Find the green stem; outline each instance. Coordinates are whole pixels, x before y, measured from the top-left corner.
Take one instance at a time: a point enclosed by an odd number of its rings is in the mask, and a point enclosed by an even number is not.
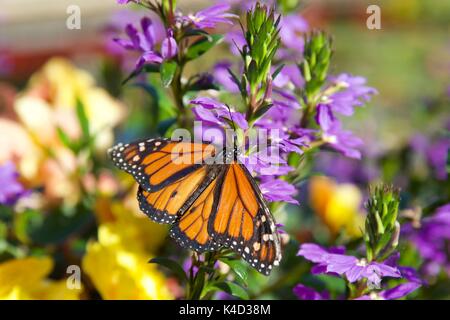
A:
[[[191,267],[189,273],[189,287],[187,297],[188,300],[198,300],[202,298],[202,293],[208,281],[212,280],[214,278],[216,271],[214,267],[218,257],[219,252],[207,252],[204,256],[205,258],[203,262],[199,260],[196,253],[193,254]],[[197,267],[198,269],[197,273],[194,276],[194,268]]]
[[[300,126],[301,128],[305,128],[308,126],[310,118],[313,113],[315,109],[316,103],[308,98],[308,102],[306,106],[305,110],[303,114],[300,122]]]
[[[178,110],[178,123],[180,127],[184,128],[188,125],[187,109],[183,102],[184,90],[181,81],[184,68],[184,64],[179,64],[173,80],[171,86],[172,93],[175,101],[176,106]]]

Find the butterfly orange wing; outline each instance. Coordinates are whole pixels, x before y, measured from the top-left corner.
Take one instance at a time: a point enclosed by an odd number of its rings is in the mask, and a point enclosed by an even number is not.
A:
[[[264,274],[269,274],[275,264],[277,266],[281,258],[280,238],[274,220],[258,187],[246,168],[240,164],[235,163],[228,165],[223,175],[222,182],[219,195],[216,198],[215,209],[209,217],[208,232],[215,241],[226,247],[230,247],[260,272]]]
[[[180,218],[173,226],[170,231],[171,237],[175,239],[181,246],[189,248],[199,252],[216,250],[222,246],[212,239],[208,230],[208,223],[214,210],[215,199],[219,190],[218,187],[220,184],[216,170],[212,169],[205,182],[205,186],[199,195]]]
[[[109,153],[115,165],[132,175],[140,185],[137,196],[141,210],[157,223],[172,223],[187,209],[185,205],[192,197],[196,197],[199,193],[198,189],[206,177],[205,161],[215,155],[215,146],[200,143],[174,142],[167,139],[148,139],[126,144],[119,144],[111,149]]]
[[[168,139],[147,139],[128,144],[119,144],[110,149],[109,154],[114,164],[121,169],[129,173],[133,176],[143,189],[149,192],[155,192],[169,185],[204,166],[205,162],[209,159],[214,157],[216,151],[213,145],[209,144],[184,142],[175,142]]]

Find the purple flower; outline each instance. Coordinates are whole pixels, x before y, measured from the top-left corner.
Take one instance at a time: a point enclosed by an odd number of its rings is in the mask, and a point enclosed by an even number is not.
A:
[[[448,150],[450,149],[450,137],[443,137],[436,140],[430,138],[421,134],[417,134],[411,138],[410,144],[413,150],[418,153],[424,156],[427,162],[433,170],[435,175],[436,179],[441,180],[446,180],[448,175],[446,166]]]
[[[214,66],[214,76],[216,81],[227,91],[231,93],[239,93],[239,89],[235,82],[233,81],[229,72],[228,73],[228,69],[232,67],[232,63],[228,61],[221,61]]]
[[[304,80],[301,74],[300,70],[297,65],[293,64],[288,64],[283,67],[278,75],[273,81],[274,86],[280,88],[288,87],[290,89],[301,88],[304,84]]]
[[[346,276],[347,280],[351,283],[355,282],[361,279],[367,279],[369,284],[375,286],[379,286],[383,277],[389,277],[400,278],[401,276],[400,272],[397,268],[389,266],[385,264],[373,261],[369,262],[364,259],[357,259],[357,257],[340,254],[332,253],[321,247],[315,244],[307,244],[309,243],[301,245],[298,255],[305,257],[306,259],[318,264],[325,269],[325,273],[337,274]]]
[[[297,189],[291,184],[283,180],[273,178],[272,176],[264,176],[261,178],[260,189],[266,199],[270,202],[278,201],[282,201],[295,204],[299,204],[297,200],[292,197],[297,194]]]
[[[182,267],[185,273],[189,276],[189,274],[192,267],[193,276],[195,276],[199,270],[198,266],[194,265],[193,267],[192,265],[192,261],[191,257],[187,257],[184,261],[182,265]],[[219,261],[216,261],[214,265],[214,268],[218,268],[219,266]],[[202,261],[202,257],[200,255],[199,260],[200,261]]]
[[[23,186],[18,180],[18,174],[15,167],[14,163],[8,161],[0,166],[0,204],[7,205],[14,205],[20,197],[25,196],[26,192]]]
[[[307,22],[302,17],[297,14],[286,15],[281,21],[280,28],[280,34],[282,46],[277,53],[277,57],[281,60],[290,60],[296,62],[302,57],[304,48],[304,39],[303,35],[308,31],[309,27]]]
[[[260,150],[256,152],[252,151],[249,155],[243,154],[239,155],[239,160],[244,164],[251,173],[255,173],[260,176],[281,176],[290,172],[294,169],[288,165],[286,160],[282,156],[279,151],[279,148],[275,146],[271,147],[263,146],[257,146]]]
[[[305,146],[307,142],[303,136],[292,137],[286,127],[277,127],[280,125],[288,125],[288,123],[283,124],[278,121],[258,121],[251,129],[245,117],[242,113],[233,110],[226,105],[214,99],[207,97],[198,97],[190,102],[194,106],[192,109],[196,120],[201,121],[201,127],[197,125],[194,129],[195,137],[205,141],[209,141],[223,146],[227,145],[225,139],[225,134],[224,130],[237,128],[242,131],[244,138],[239,147],[242,151],[238,157],[240,162],[244,164],[251,173],[260,176],[270,176],[272,179],[278,176],[284,175],[293,170],[288,164],[286,160],[286,155],[290,152],[295,152],[302,153],[300,147]],[[281,181],[270,181],[266,179],[266,184],[262,186],[265,190],[266,198],[270,201],[275,201],[284,200],[293,203],[297,202],[291,197],[295,192],[295,187]],[[229,123],[234,122],[234,126]]]
[[[420,227],[416,229],[411,223],[403,225],[402,232],[403,236],[414,244],[422,258],[424,259],[423,271],[429,276],[435,276],[442,270],[446,270],[450,275],[450,261],[448,253],[450,250],[449,242],[450,238],[450,204],[447,204],[438,208],[433,216],[422,219]]]
[[[244,115],[238,112],[234,111],[230,109],[224,104],[218,101],[211,98],[205,97],[199,97],[189,102],[196,106],[192,108],[192,109],[197,121],[200,120],[211,125],[215,125],[219,127],[231,128],[227,122],[227,121],[231,120],[240,128],[244,130],[248,129],[248,124],[246,120]]]
[[[116,0],[118,4],[127,4],[131,2],[137,2],[134,0]]]
[[[341,183],[351,182],[359,184],[367,184],[380,176],[379,170],[380,169],[373,164],[367,163],[362,163],[358,160],[340,156],[341,155],[331,152],[321,152],[315,163],[316,171],[322,172],[326,175],[334,178]]]
[[[421,285],[417,283],[413,282],[406,282],[390,289],[385,290],[377,292],[373,292],[367,295],[364,295],[355,299],[356,300],[393,300],[402,298],[408,295],[418,289]]]
[[[349,131],[342,130],[340,121],[333,115],[330,105],[321,104],[317,106],[317,112],[315,118],[316,122],[322,128],[322,139],[334,149],[350,158],[361,159],[361,153],[357,148],[363,145],[363,143],[361,139],[355,136]]]
[[[378,92],[373,88],[366,86],[366,79],[362,77],[349,75],[344,73],[334,77],[330,78],[331,84],[328,89],[324,90],[324,94],[322,97],[322,103],[330,106],[333,112],[341,113],[346,116],[352,115],[355,107],[362,106],[370,100],[371,96]],[[333,92],[330,94],[326,94],[329,89]]]
[[[229,24],[233,25],[232,18],[239,18],[234,14],[226,12],[230,9],[230,5],[226,4],[218,4],[202,10],[192,15],[185,17],[181,17],[182,21],[192,23],[196,27],[200,29],[211,28],[215,28],[217,24],[222,23]]]
[[[402,278],[403,278],[409,281],[423,286],[424,282],[420,277],[416,269],[415,269],[411,267],[404,266],[400,266],[398,265],[398,261],[400,257],[400,253],[399,252],[395,252],[387,259],[385,260],[385,264],[396,268],[400,271]]]
[[[246,44],[246,40],[242,33],[242,31],[229,31],[225,36],[225,41],[229,44],[232,54],[236,56],[239,56],[240,54],[239,50],[243,50],[242,49]]]
[[[173,57],[177,54],[177,45],[176,41],[173,36],[173,32],[170,28],[167,32],[168,33],[168,37],[167,38],[163,40],[161,47],[161,55],[164,60],[165,60],[169,59]]]
[[[169,29],[166,36],[161,42],[160,53],[156,48],[157,44],[156,37],[156,29],[151,19],[147,17],[141,18],[141,26],[142,32],[140,32],[131,24],[127,24],[125,31],[129,39],[123,39],[117,38],[113,40],[125,49],[139,52],[140,56],[136,64],[136,69],[140,69],[145,63],[152,63],[161,64],[164,60],[168,60],[174,57],[178,50],[176,41],[173,37],[173,31]]]
[[[297,284],[293,289],[293,293],[297,296],[298,299],[303,300],[329,300],[330,298],[329,293],[325,291],[321,293],[320,293],[309,287],[305,286],[301,284]]]
[[[446,137],[439,140],[435,142],[428,146],[426,155],[429,162],[434,169],[436,178],[440,180],[446,180],[448,176],[447,169],[447,161],[448,151],[450,148],[450,138]]]

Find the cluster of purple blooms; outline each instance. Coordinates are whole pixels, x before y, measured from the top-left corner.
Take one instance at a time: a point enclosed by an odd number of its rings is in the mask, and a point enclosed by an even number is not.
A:
[[[296,64],[301,61],[304,45],[304,35],[308,30],[308,23],[298,15],[290,15],[281,19],[281,45],[274,60],[284,63],[284,67],[272,83],[270,95],[274,106],[262,117],[252,123],[251,128],[258,130],[266,130],[270,141],[267,148],[275,148],[278,152],[256,148],[259,152],[246,154],[241,160],[249,169],[261,178],[262,182],[261,188],[269,201],[284,201],[296,203],[294,196],[296,192],[296,188],[285,181],[277,178],[293,170],[287,163],[287,157],[291,152],[302,153],[312,143],[319,140],[348,157],[359,159],[362,155],[358,149],[362,144],[362,140],[355,136],[349,131],[343,130],[336,113],[346,116],[352,115],[355,107],[363,106],[377,90],[366,86],[364,78],[342,74],[336,77],[330,77],[326,86],[321,93],[320,102],[316,107],[315,118],[319,128],[305,128],[300,125],[301,121],[302,111],[298,93],[304,82],[300,70]],[[223,103],[207,98],[200,97],[191,101],[196,119],[205,123],[210,127],[229,127],[229,112]],[[239,89],[231,77],[227,69],[233,69],[233,62],[225,60],[216,64],[214,68],[214,77],[223,89],[231,93],[238,94]],[[240,50],[245,44],[245,40],[240,30],[231,30],[225,38],[229,45],[233,54],[238,55]],[[232,111],[233,119],[238,127],[244,130],[248,129],[249,125],[245,120],[245,116],[236,111]],[[276,164],[276,174],[265,175],[264,170]],[[243,70],[243,65],[236,65],[234,69]]]
[[[324,274],[343,277],[350,283],[354,283],[361,280],[366,280],[368,288],[372,289],[370,293],[354,298],[360,300],[383,299],[387,300],[392,299],[399,299],[413,292],[421,286],[422,282],[413,268],[398,266],[397,261],[399,257],[398,253],[391,255],[391,257],[383,262],[371,261],[370,262],[363,258],[358,259],[357,257],[345,254],[345,248],[341,247],[337,247],[326,249],[316,244],[308,243],[301,245],[298,255],[316,264],[311,269],[311,274]],[[325,291],[320,293],[309,287],[300,284],[295,286],[293,291],[299,299],[306,300],[324,300],[330,298],[330,294]],[[389,289],[379,290],[382,286],[381,282],[385,278],[402,278],[407,281]]]
[[[270,142],[262,146],[249,146],[247,141],[243,141],[243,149],[248,151],[242,153],[241,160],[253,174],[258,175],[261,180],[261,188],[269,201],[283,201],[295,203],[296,188],[284,180],[278,178],[294,170],[287,164],[287,157],[292,152],[301,154],[313,141],[320,141],[348,157],[358,159],[362,156],[358,149],[362,144],[362,140],[355,136],[349,131],[343,130],[336,113],[346,116],[352,115],[355,107],[363,106],[376,91],[372,88],[366,86],[364,78],[343,74],[330,78],[320,94],[320,99],[315,111],[315,118],[318,128],[305,128],[300,125],[302,113],[298,90],[305,84],[297,64],[302,59],[304,44],[304,35],[309,29],[308,23],[299,15],[292,14],[282,18],[280,29],[281,46],[274,59],[285,65],[273,81],[266,96],[272,100],[273,106],[264,116],[249,124],[244,114],[215,99],[208,97],[198,97],[191,102],[195,120],[202,122],[203,133],[199,133],[202,140],[217,139],[223,129],[231,128],[230,121],[244,132],[244,136],[251,130],[265,130]],[[136,65],[137,70],[148,64],[160,64],[164,61],[174,58],[179,49],[171,29],[166,30],[162,36],[160,26],[147,17],[141,19],[140,30],[131,24],[127,24],[125,29],[128,39],[118,38],[114,40],[125,49],[138,52],[139,56]],[[219,23],[232,24],[236,16],[228,11],[233,3],[222,2],[193,14],[185,15],[176,11],[175,18],[179,25],[190,25],[200,29],[215,28]],[[231,93],[238,93],[239,89],[230,76],[228,69],[233,69],[233,63],[229,61],[221,61],[213,68],[215,81],[225,90]],[[231,29],[225,37],[230,46],[232,54],[238,55],[246,41],[239,29]],[[137,1],[119,1],[120,4]],[[242,70],[242,65],[235,66]]]
[[[433,170],[434,177],[439,180],[444,181],[448,178],[447,165],[447,161],[448,151],[450,148],[450,136],[447,135],[433,139],[422,134],[416,134],[411,140],[410,144],[413,150],[420,155],[422,155]],[[450,119],[446,119],[445,128],[448,131],[450,131]]]
[[[165,31],[166,35],[160,36],[161,29],[158,20],[156,23],[148,17],[142,17],[140,24],[141,32],[132,24],[127,24],[125,29],[128,39],[118,38],[114,39],[120,46],[127,50],[135,51],[140,54],[135,67],[137,70],[141,68],[146,64],[160,64],[164,61],[172,59],[178,53],[178,46],[174,36],[173,30],[169,28]],[[187,16],[182,15],[181,12],[177,12],[175,18],[178,24],[192,25],[199,29],[213,28],[220,23],[232,24],[231,18],[236,18],[235,15],[227,12],[229,5],[216,5]],[[126,0],[118,0],[119,5],[138,1]]]
[[[425,218],[420,221],[419,225],[415,225],[414,223],[405,224],[402,228],[403,236],[412,243],[416,247],[424,262],[422,266],[422,270],[425,275],[429,277],[435,277],[442,271],[446,272],[450,277],[450,204],[446,204],[446,205],[439,207],[433,215]]]

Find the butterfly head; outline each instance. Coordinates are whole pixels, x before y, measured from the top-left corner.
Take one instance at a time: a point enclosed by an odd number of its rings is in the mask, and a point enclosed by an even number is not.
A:
[[[235,144],[230,148],[226,148],[226,149],[223,154],[224,156],[225,163],[230,164],[228,163],[238,162],[238,159],[242,153],[240,148]]]

